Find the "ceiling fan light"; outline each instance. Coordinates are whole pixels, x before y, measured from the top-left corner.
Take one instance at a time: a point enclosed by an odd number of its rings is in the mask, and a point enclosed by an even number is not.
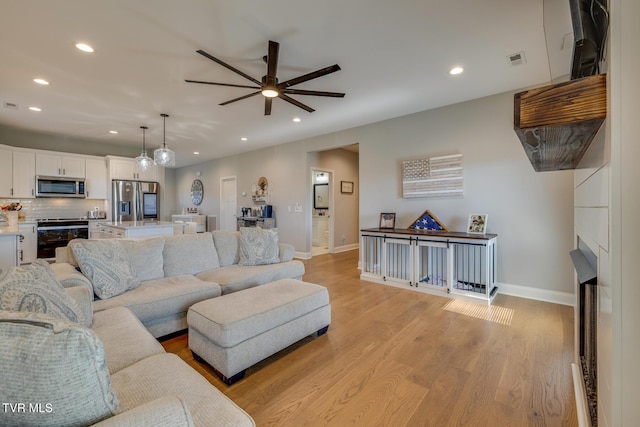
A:
[[[163,145],[154,151],[154,158],[155,164],[162,166],[175,166],[175,153],[171,150],[166,147],[166,120],[167,114],[160,114],[163,118]]]
[[[265,86],[262,90],[262,95],[269,98],[273,98],[278,96],[279,95],[279,91],[276,88],[268,86]]]

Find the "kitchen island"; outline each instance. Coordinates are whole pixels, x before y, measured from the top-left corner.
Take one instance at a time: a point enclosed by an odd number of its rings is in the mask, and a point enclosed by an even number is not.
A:
[[[182,234],[182,225],[171,222],[163,221],[146,221],[133,221],[107,222],[101,223],[98,227],[99,229],[98,238],[137,238],[163,236],[177,234]]]

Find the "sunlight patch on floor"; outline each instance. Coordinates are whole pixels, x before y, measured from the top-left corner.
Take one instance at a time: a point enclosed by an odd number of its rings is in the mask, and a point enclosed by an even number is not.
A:
[[[513,317],[514,311],[513,309],[492,305],[488,306],[457,300],[452,300],[443,306],[443,310],[454,312],[476,318],[490,321],[508,326],[510,326]]]

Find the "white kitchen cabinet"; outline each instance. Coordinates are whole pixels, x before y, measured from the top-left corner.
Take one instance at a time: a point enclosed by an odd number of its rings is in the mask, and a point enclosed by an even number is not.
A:
[[[50,176],[58,176],[78,178],[85,178],[85,158],[81,156],[43,152],[38,152],[36,156],[36,169],[37,175]]]
[[[25,264],[33,262],[37,257],[37,236],[36,223],[21,223],[19,226],[20,233],[19,244],[19,260],[21,264]]]
[[[0,234],[0,269],[16,266],[18,265],[18,234]]]
[[[85,158],[86,170],[85,189],[86,199],[107,199],[108,190],[107,179],[107,169],[106,162],[103,158],[97,159]]]
[[[13,193],[12,197],[19,198],[35,198],[35,172],[36,156],[34,151],[13,150]]]
[[[19,150],[2,147],[0,149],[0,197],[11,198],[31,198],[35,197],[35,155],[33,151],[27,150]]]
[[[12,193],[13,187],[12,183],[13,179],[13,150],[5,148],[0,148],[0,197],[12,197]]]
[[[117,179],[118,180],[129,180],[152,181],[158,181],[157,176],[157,167],[155,166],[151,167],[148,171],[138,171],[136,166],[135,159],[111,156],[107,156],[109,163],[109,175],[111,180]]]

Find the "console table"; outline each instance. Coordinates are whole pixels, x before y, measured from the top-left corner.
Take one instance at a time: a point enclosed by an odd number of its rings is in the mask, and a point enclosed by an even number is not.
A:
[[[408,229],[390,229],[370,228],[361,230],[361,279],[389,285],[407,288],[443,296],[461,297],[490,304],[497,292],[496,279],[496,254],[497,234],[478,234],[459,232],[442,232]]]

